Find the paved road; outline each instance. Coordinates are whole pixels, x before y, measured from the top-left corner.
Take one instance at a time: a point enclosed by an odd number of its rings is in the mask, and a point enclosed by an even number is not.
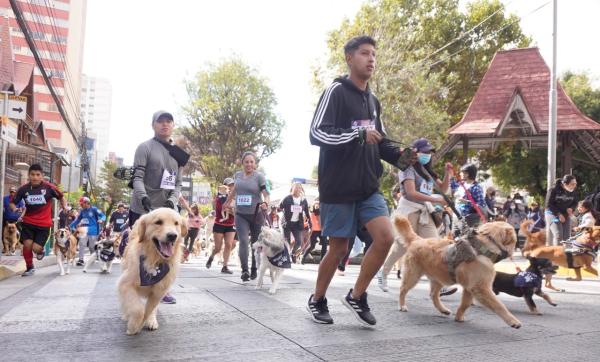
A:
[[[159,306],[160,329],[154,332],[144,331],[138,336],[125,336],[125,323],[120,320],[115,287],[120,265],[116,264],[112,275],[100,275],[97,269],[84,275],[79,267],[69,276],[60,277],[55,266],[40,269],[33,278],[13,277],[0,282],[0,356],[2,361],[150,361],[173,360],[250,361],[288,360],[309,361],[332,360],[357,361],[449,361],[466,358],[476,361],[593,361],[600,355],[600,281],[570,282],[555,280],[556,285],[567,289],[567,293],[551,293],[558,305],[555,309],[539,299],[538,305],[545,316],[530,316],[522,299],[503,296],[502,300],[525,325],[519,330],[510,329],[496,316],[481,307],[472,307],[467,314],[467,321],[460,325],[451,318],[438,315],[428,298],[428,284],[424,279],[409,295],[409,313],[397,312],[399,280],[391,279],[391,293],[383,293],[373,284],[369,290],[369,302],[379,322],[375,330],[361,328],[338,299],[353,283],[359,268],[351,266],[345,276],[336,276],[329,294],[331,311],[336,324],[328,326],[315,324],[308,317],[304,308],[316,274],[316,265],[299,266],[284,275],[282,287],[274,297],[265,290],[255,292],[253,284],[241,285],[238,275],[223,278],[218,269],[203,269],[204,257],[183,266],[173,291],[177,304]],[[446,305],[454,311],[458,306],[459,295],[444,298]]]

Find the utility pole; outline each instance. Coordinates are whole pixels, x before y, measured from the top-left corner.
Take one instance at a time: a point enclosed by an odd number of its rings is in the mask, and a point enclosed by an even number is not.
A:
[[[548,162],[547,185],[546,201],[550,196],[551,190],[555,182],[556,176],[556,158],[557,136],[557,75],[556,71],[557,65],[557,0],[553,0],[553,35],[552,66],[550,76],[549,107],[548,132]],[[547,240],[551,240],[550,225],[547,225]]]
[[[4,195],[6,168],[6,157],[8,145],[8,141],[3,139],[2,140],[1,152],[0,169],[1,173],[0,178],[0,226],[3,222],[4,200]],[[4,102],[3,119],[7,119],[8,115],[8,104],[9,100],[8,97],[11,92],[7,91],[2,91],[4,98]],[[0,123],[0,128],[7,126]]]

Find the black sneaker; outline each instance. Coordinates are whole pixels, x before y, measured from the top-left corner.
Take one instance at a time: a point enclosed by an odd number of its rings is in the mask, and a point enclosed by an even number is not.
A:
[[[365,326],[370,327],[375,325],[376,321],[375,317],[371,314],[370,309],[367,302],[367,294],[365,291],[359,299],[352,298],[352,290],[351,288],[347,295],[343,296],[341,300],[344,305],[353,313],[359,322]]]
[[[397,279],[401,279],[401,270],[398,270],[397,273]]]
[[[210,269],[213,261],[213,256],[209,257],[209,258],[206,264],[206,268],[209,269]]]
[[[28,268],[28,269],[20,275],[23,277],[25,277],[33,275],[35,273],[35,269],[33,268]]]
[[[251,269],[250,278],[251,280],[255,280],[257,277],[257,270],[255,269]]]
[[[248,282],[250,280],[250,276],[248,272],[247,271],[243,271],[241,275],[241,278],[243,282]]]
[[[82,266],[84,265],[84,261],[81,259],[79,259],[76,264],[76,266]]]
[[[317,323],[326,324],[333,324],[333,320],[329,313],[327,302],[327,298],[323,297],[316,301],[313,298],[314,295],[311,295],[308,301],[307,310],[311,315],[312,319]]]
[[[229,270],[227,266],[223,266],[221,270],[221,273],[226,274],[232,274],[234,273],[230,270]]]
[[[453,294],[458,290],[456,287],[452,287],[448,288],[444,287],[445,288],[442,288],[440,292],[440,296],[448,296]]]
[[[40,261],[45,257],[45,253],[43,250],[42,253],[34,253],[36,257],[37,260]]]

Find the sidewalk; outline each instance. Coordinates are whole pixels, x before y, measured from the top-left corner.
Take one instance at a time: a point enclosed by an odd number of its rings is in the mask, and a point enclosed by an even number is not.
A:
[[[22,255],[8,256],[2,255],[0,259],[0,281],[15,275],[23,273],[26,269],[25,262]],[[52,265],[56,265],[56,255],[48,255],[50,256],[45,256],[43,260],[39,261],[34,258],[34,265],[36,268],[40,268]]]

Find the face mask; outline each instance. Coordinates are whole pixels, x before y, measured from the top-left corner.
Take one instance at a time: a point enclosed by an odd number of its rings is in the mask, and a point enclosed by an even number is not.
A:
[[[418,160],[420,164],[425,165],[429,163],[431,159],[431,154],[418,153]]]

